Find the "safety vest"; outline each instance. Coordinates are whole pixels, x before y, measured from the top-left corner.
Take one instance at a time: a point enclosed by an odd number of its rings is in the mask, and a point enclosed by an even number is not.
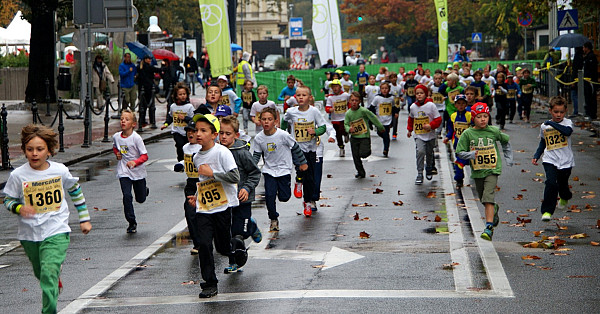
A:
[[[248,63],[248,67],[250,71],[250,77],[247,79],[252,80],[253,80],[253,71],[251,65],[246,60],[242,60],[238,65],[237,72],[237,78],[236,82],[238,86],[243,86],[244,83],[246,79],[244,75],[243,69],[243,65]]]

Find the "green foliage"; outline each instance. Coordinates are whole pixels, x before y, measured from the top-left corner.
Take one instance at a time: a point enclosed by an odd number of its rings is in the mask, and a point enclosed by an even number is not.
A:
[[[291,60],[288,58],[280,58],[276,60],[274,64],[275,70],[289,70],[290,66],[289,67]]]
[[[0,56],[0,67],[28,67],[29,65],[29,58],[25,53],[24,51],[20,51],[18,55],[8,54],[5,56]]]
[[[542,60],[547,52],[549,50],[545,49],[541,49],[541,50],[528,51],[527,54],[528,60]]]

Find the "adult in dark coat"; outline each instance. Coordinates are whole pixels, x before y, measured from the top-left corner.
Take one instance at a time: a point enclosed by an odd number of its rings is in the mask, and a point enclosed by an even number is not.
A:
[[[597,58],[593,51],[593,47],[591,42],[586,42],[583,47],[583,64],[584,78],[589,78],[594,84],[586,81],[584,86],[585,104],[585,111],[587,116],[592,119],[597,119],[597,103],[596,88],[598,81],[598,63]]]
[[[160,72],[160,70],[151,65],[151,57],[146,55],[140,64],[137,71],[138,73],[136,78],[139,89],[140,100],[139,105],[139,116],[138,123],[139,127],[143,127],[146,123],[146,112],[149,108],[149,121],[153,128],[156,128],[154,100],[155,85],[154,78],[155,74]]]

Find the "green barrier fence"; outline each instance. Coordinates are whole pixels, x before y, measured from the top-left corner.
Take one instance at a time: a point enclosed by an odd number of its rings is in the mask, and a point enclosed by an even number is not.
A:
[[[269,99],[277,103],[283,103],[277,99],[282,89],[287,86],[286,82],[288,75],[294,75],[295,78],[300,79],[303,83],[311,88],[315,100],[324,100],[324,94],[322,90],[326,79],[325,72],[334,70],[336,69],[316,69],[314,70],[293,70],[283,71],[261,72],[255,73],[258,85],[266,85],[269,90]],[[472,62],[472,69],[483,68],[490,63],[495,70],[497,63],[508,64],[513,73],[516,66],[526,67],[532,70],[536,62],[540,62],[543,60],[526,60],[500,61],[478,61]],[[417,63],[395,63],[393,64],[376,64],[366,65],[366,72],[375,75],[378,73],[381,66],[386,66],[388,70],[397,73],[400,67],[404,67],[407,72],[417,68]],[[432,73],[437,69],[445,70],[447,65],[453,63],[422,63],[424,69],[430,69]],[[338,68],[338,69],[351,71],[350,79],[355,82],[359,67],[357,66],[347,66]]]

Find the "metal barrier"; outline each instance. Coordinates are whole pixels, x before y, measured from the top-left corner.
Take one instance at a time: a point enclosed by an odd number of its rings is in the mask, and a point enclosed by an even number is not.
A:
[[[0,113],[1,119],[1,149],[2,163],[1,170],[9,170],[13,169],[13,168],[10,162],[9,149],[8,145],[9,141],[7,129],[7,112],[5,104],[3,103]]]

